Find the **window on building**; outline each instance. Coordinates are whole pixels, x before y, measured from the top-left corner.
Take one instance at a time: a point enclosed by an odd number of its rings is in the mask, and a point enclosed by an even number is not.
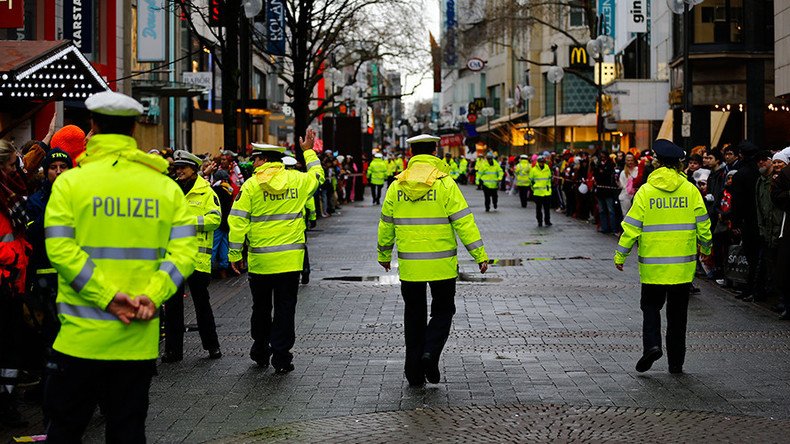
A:
[[[580,27],[585,27],[587,26],[585,10],[584,8],[575,7],[571,7],[569,15],[569,25],[571,28]]]
[[[491,105],[487,105],[494,108],[495,116],[500,116],[501,97],[502,93],[503,85],[500,84],[489,87],[488,86],[487,102]]]
[[[546,74],[544,72],[543,76],[544,92],[544,115],[550,115],[554,114],[555,110],[555,91],[556,85],[548,81]],[[562,98],[557,97],[558,104]],[[560,112],[558,109],[558,113]]]
[[[573,73],[567,73],[562,80],[563,84],[562,90],[561,107],[563,113],[594,113],[597,96],[597,89],[589,82],[579,77],[579,75],[583,76],[587,79],[593,79],[593,68],[581,72],[577,75]]]
[[[716,44],[743,43],[743,26],[744,22],[743,11],[743,0],[707,0],[691,11],[693,18],[693,43],[698,44],[712,43]]]

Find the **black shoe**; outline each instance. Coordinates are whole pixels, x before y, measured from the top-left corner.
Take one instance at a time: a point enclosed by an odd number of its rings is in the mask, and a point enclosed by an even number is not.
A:
[[[222,357],[222,354],[220,348],[214,348],[209,350],[208,349],[210,359],[218,359]]]
[[[739,292],[735,295],[736,300],[737,299],[742,300],[744,299],[752,296],[752,294],[750,291],[746,290]]]
[[[646,351],[643,355],[638,362],[635,367],[636,371],[641,373],[649,370],[654,362],[663,356],[663,353],[660,347],[654,347]]]
[[[546,227],[549,227],[553,225],[551,222],[546,222]]]
[[[681,374],[683,373],[683,369],[682,365],[670,365],[668,369],[670,374]]]
[[[264,369],[268,368],[269,366],[269,356],[265,355],[261,355],[256,353],[251,352],[250,354],[250,358],[260,367]]]
[[[490,212],[490,210],[491,209],[487,208],[486,207],[485,212]]]
[[[697,294],[701,292],[700,288],[697,287],[693,285],[690,285],[689,288],[689,293],[692,294]]]
[[[10,428],[14,428],[25,427],[29,425],[29,422],[23,419],[21,414],[18,410],[15,405],[9,403],[0,407],[0,424],[6,427]]]
[[[162,355],[161,359],[161,363],[172,363],[179,362],[183,360],[183,355],[172,352],[166,352]]]
[[[295,368],[293,364],[291,363],[287,363],[289,364],[273,364],[273,366],[275,373],[280,374],[285,374],[290,372],[294,370]]]
[[[306,285],[309,283],[310,279],[310,273],[302,273],[301,278],[301,283],[302,285]]]
[[[538,227],[543,227],[543,223],[542,222],[538,222]]]
[[[493,207],[496,211],[497,208],[497,205],[495,204],[494,203]]]
[[[778,319],[781,320],[790,320],[790,310],[787,310],[783,312]]]
[[[434,359],[430,353],[424,353],[421,359],[422,364],[426,380],[431,383],[436,384],[440,383],[440,377],[441,377],[438,365],[438,359]]]

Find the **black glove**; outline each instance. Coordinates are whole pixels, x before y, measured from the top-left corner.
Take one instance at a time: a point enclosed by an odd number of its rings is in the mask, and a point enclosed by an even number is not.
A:
[[[316,220],[310,220],[309,223],[309,227],[312,229],[316,227]]]

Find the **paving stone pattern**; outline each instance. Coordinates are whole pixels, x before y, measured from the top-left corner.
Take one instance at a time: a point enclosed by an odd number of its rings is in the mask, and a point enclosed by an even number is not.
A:
[[[524,260],[521,266],[493,266],[483,280],[469,254],[460,252],[460,269],[466,279],[458,284],[457,312],[441,365],[442,383],[417,389],[407,386],[403,374],[402,302],[394,272],[386,273],[376,263],[376,228],[380,209],[363,203],[343,207],[342,214],[319,222],[319,229],[309,235],[312,281],[300,290],[296,321],[295,371],[285,376],[257,368],[248,358],[251,297],[245,276],[212,283],[210,287],[224,358],[209,361],[196,332],[187,334],[183,363],[162,365],[152,387],[147,434],[151,442],[320,441],[386,442],[431,440],[461,442],[512,441],[782,441],[790,418],[790,324],[775,320],[775,315],[758,306],[741,302],[716,286],[701,281],[702,294],[691,297],[687,360],[684,375],[669,375],[664,357],[648,373],[638,374],[633,368],[641,352],[638,270],[633,257],[621,273],[611,264],[616,238],[596,233],[593,226],[554,213],[551,228],[537,228],[532,202],[527,210],[520,209],[517,196],[500,195],[499,211],[483,212],[482,193],[470,186],[464,188],[491,258]],[[103,440],[101,422],[97,419],[89,432],[88,441]],[[367,281],[324,280],[366,276]],[[438,426],[446,435],[428,435]]]

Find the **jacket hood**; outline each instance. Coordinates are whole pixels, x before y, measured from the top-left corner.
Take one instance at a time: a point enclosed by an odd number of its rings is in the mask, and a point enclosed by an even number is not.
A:
[[[412,157],[409,162],[406,170],[396,176],[396,177],[401,188],[411,200],[415,200],[420,198],[426,194],[432,187],[436,180],[449,175],[450,166],[441,159],[431,155],[422,154]]]
[[[80,166],[102,158],[106,156],[115,156],[147,166],[161,173],[167,172],[169,165],[168,161],[157,155],[144,153],[137,148],[136,140],[131,137],[117,134],[99,134],[91,137],[87,144],[85,153],[76,160]]]
[[[662,167],[657,169],[649,175],[647,182],[658,189],[669,192],[672,192],[679,188],[684,183],[688,181],[685,174],[669,168]]]
[[[278,162],[268,162],[256,169],[254,173],[257,182],[263,190],[272,194],[281,194],[287,189],[288,183],[288,174],[283,164]]]

